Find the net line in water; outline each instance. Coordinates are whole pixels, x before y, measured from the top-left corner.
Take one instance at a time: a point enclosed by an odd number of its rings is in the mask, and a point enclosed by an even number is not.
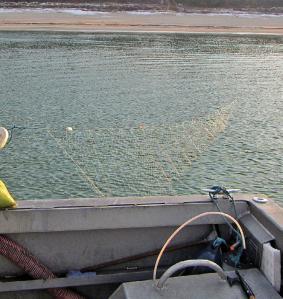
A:
[[[194,160],[205,151],[226,128],[229,117],[229,109],[223,108],[205,118],[194,119],[190,121],[172,124],[152,125],[141,124],[137,127],[129,128],[99,128],[83,130],[76,129],[62,133],[56,130],[48,130],[48,134],[52,137],[64,156],[73,163],[82,179],[86,181],[96,197],[111,196],[124,194],[137,195],[175,194],[174,185],[179,184],[185,184],[183,177],[189,170]]]
[[[53,191],[50,186],[69,197],[74,191],[77,197],[91,196],[95,197],[116,196],[177,195],[182,190],[187,190],[191,182],[187,181],[191,171],[192,164],[208,147],[212,145],[226,128],[233,104],[224,107],[209,115],[183,122],[154,125],[141,124],[135,127],[117,128],[73,128],[67,131],[63,128],[29,127],[13,126],[10,130],[13,137],[4,154],[5,174],[7,178],[15,179],[19,187],[28,185],[33,190],[37,191],[39,187],[42,192],[47,192],[52,197]],[[29,177],[35,178],[37,184],[32,183]]]

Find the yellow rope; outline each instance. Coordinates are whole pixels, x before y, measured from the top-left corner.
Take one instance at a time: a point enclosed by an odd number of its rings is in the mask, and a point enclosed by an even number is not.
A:
[[[95,183],[93,179],[90,178],[87,174],[71,155],[68,153],[64,147],[56,138],[51,132],[50,130],[47,130],[48,134],[52,137],[60,149],[61,149],[65,156],[71,160],[79,171],[81,176],[88,182],[91,188],[94,192],[99,194],[101,196],[105,196],[104,194]]]

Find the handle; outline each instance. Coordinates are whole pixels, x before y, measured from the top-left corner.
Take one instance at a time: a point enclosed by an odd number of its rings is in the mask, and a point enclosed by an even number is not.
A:
[[[176,272],[180,270],[182,270],[189,267],[197,267],[199,266],[208,267],[217,272],[221,279],[226,280],[227,275],[225,273],[221,267],[212,261],[199,259],[200,260],[188,260],[179,262],[172,266],[168,269],[165,272],[161,277],[158,282],[157,285],[158,288],[162,288],[169,277],[170,277]]]

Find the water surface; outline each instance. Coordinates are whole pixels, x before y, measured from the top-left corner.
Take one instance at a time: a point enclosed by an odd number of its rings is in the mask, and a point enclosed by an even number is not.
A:
[[[11,128],[14,124],[20,128],[14,129],[12,141],[6,149],[0,152],[1,166],[1,176],[18,199],[34,199],[103,196],[117,196],[200,193],[201,188],[217,184],[240,189],[246,192],[266,194],[283,201],[283,113],[283,55],[282,36],[260,36],[118,33],[93,33],[0,32],[0,81],[1,125]],[[216,114],[222,107],[229,111],[229,117],[224,130],[214,131],[213,137],[199,129],[219,117],[221,122],[223,116]],[[65,132],[65,127],[73,127],[73,132]]]

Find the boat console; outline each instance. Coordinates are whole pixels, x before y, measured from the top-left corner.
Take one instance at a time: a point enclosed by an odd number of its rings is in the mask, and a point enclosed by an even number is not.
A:
[[[187,298],[194,299],[227,299],[225,298],[234,299],[245,298],[268,299],[266,298],[278,299],[282,298],[274,289],[261,272],[257,269],[252,269],[240,271],[241,274],[253,291],[254,296],[247,297],[247,295],[239,283],[236,283],[232,286],[225,280],[215,273],[202,274],[169,278],[161,289],[157,287],[152,280],[145,281],[124,283],[109,299],[189,299]],[[226,275],[233,275],[233,272],[227,272]]]

